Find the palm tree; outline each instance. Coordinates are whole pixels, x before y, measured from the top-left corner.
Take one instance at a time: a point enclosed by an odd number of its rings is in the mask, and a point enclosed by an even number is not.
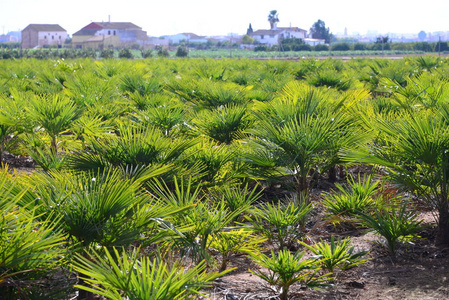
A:
[[[24,111],[25,103],[20,95],[16,90],[11,90],[14,100],[12,101],[1,95],[0,96],[0,161],[2,161],[4,151],[12,151],[15,147],[18,142],[18,135],[24,131],[26,117]]]
[[[194,145],[197,141],[174,138],[170,138],[161,133],[158,129],[151,127],[143,127],[119,126],[117,130],[118,134],[98,139],[89,137],[88,150],[75,153],[68,158],[69,164],[73,169],[82,170],[105,170],[111,167],[128,168],[134,168],[158,165],[169,165],[174,162],[179,160],[185,150]]]
[[[253,134],[255,138],[250,141],[251,145],[244,155],[246,161],[256,168],[259,174],[265,174],[270,168],[280,172],[279,167],[284,168],[284,175],[292,175],[296,182],[296,189],[298,193],[307,193],[310,186],[311,181],[309,176],[323,174],[342,162],[339,153],[344,148],[354,146],[357,140],[365,140],[368,136],[359,132],[358,123],[352,115],[349,108],[359,101],[365,99],[368,95],[366,90],[351,91],[341,94],[337,94],[337,99],[333,98],[321,88],[312,87],[296,82],[289,82],[275,99],[267,103],[257,103],[254,108],[256,116],[260,121],[254,125]]]
[[[131,253],[127,253],[124,249],[120,252],[114,248],[112,252],[104,248],[105,256],[93,251],[89,254],[90,260],[78,254],[74,269],[85,276],[84,280],[88,286],[77,285],[78,288],[104,296],[108,299],[119,300],[124,298],[131,299],[147,299],[160,300],[183,299],[190,299],[201,293],[200,290],[210,286],[215,279],[224,275],[234,269],[231,269],[221,272],[206,272],[206,265],[204,261],[192,267],[186,268],[179,263],[175,262],[168,263],[156,257],[153,261],[147,256],[142,256],[142,249],[136,249]]]
[[[141,181],[124,178],[123,174],[115,169],[104,173],[97,172],[71,173],[58,172],[54,171],[49,174],[44,173],[35,175],[31,181],[36,192],[36,197],[58,222],[63,231],[69,236],[69,245],[81,255],[88,255],[84,250],[96,245],[107,247],[126,247],[137,241],[145,240],[146,243],[152,243],[159,239],[159,224],[164,223],[167,216],[177,213],[186,209],[185,207],[174,207],[152,198],[141,190]],[[91,295],[81,291],[77,299],[90,299]],[[84,284],[81,279],[80,284]]]
[[[203,110],[196,114],[192,121],[196,133],[209,137],[220,143],[230,144],[236,140],[245,136],[245,132],[254,122],[248,111],[247,105],[235,105],[229,104],[210,110]]]
[[[437,242],[449,246],[449,127],[449,105],[445,104],[436,112],[420,112],[402,113],[395,117],[384,118],[374,123],[382,133],[369,150],[349,153],[347,158],[353,161],[378,164],[385,166],[388,173],[387,177],[408,191],[413,192],[422,197],[430,207],[436,210],[436,217],[438,224]]]
[[[270,24],[270,29],[272,29],[272,30],[276,28],[276,23],[280,22],[279,21],[277,10],[271,10],[268,16],[268,20]]]
[[[31,101],[31,107],[28,112],[31,120],[37,128],[43,128],[45,132],[50,138],[50,145],[51,153],[55,154],[58,153],[58,138],[64,133],[70,129],[73,122],[75,120],[79,117],[80,111],[70,99],[56,95],[50,96],[36,96]]]
[[[39,207],[33,207],[29,205],[22,207],[28,189],[13,183],[7,169],[2,169],[0,173],[0,284],[0,293],[3,299],[29,299],[37,282],[42,279],[54,269],[60,265],[65,251],[63,245],[66,237],[56,227],[55,223],[47,220],[42,220],[44,215],[49,215],[39,211]]]

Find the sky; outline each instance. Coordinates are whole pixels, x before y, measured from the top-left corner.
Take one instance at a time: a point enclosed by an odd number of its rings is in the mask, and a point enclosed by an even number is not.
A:
[[[224,0],[220,1],[210,0],[126,0],[119,1],[91,0],[0,0],[0,34],[23,29],[29,24],[59,24],[71,35],[93,21],[99,22],[106,21],[110,18],[111,22],[131,22],[141,27],[151,36],[168,35],[185,32],[190,32],[200,35],[226,35],[230,33],[245,34],[250,22],[253,29],[269,29],[268,17],[270,10],[277,10],[279,17],[278,27],[293,26],[308,30],[319,19],[323,20],[333,34],[343,33],[346,27],[348,34],[356,33],[365,34],[369,31],[375,31],[379,34],[398,33],[419,33],[422,29],[426,32],[449,31],[449,0],[443,0],[378,0],[374,1],[348,0],[311,0],[307,1],[291,0],[257,0]]]

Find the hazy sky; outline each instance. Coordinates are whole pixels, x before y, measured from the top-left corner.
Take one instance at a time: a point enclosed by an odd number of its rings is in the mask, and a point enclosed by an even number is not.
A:
[[[109,16],[114,22],[131,22],[143,28],[149,35],[156,36],[186,32],[191,32],[201,35],[224,35],[230,32],[244,34],[250,22],[254,30],[270,28],[267,19],[270,10],[277,10],[279,14],[279,26],[294,26],[309,30],[312,24],[320,18],[333,33],[343,32],[346,27],[349,34],[356,32],[364,34],[369,30],[377,30],[379,34],[394,33],[417,33],[422,30],[427,32],[440,31],[449,31],[449,0],[408,1],[404,0],[376,0],[372,1],[354,0],[301,0],[257,0],[223,0],[219,1],[209,0],[123,0],[119,1],[91,0],[0,0],[0,33],[22,29],[31,23],[60,24],[71,35],[92,21],[107,21]]]

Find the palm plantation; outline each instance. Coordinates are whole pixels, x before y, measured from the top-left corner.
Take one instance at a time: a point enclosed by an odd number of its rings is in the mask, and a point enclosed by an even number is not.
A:
[[[375,233],[382,250],[373,250],[372,257],[384,253],[393,260],[401,253],[406,256],[408,247],[422,232],[417,203],[435,213],[436,244],[449,245],[449,181],[448,177],[449,111],[446,88],[449,64],[445,59],[409,58],[405,64],[379,59],[360,59],[343,63],[337,60],[273,61],[151,58],[143,60],[23,61],[0,60],[0,80],[7,80],[0,94],[0,158],[8,162],[27,158],[35,164],[33,172],[15,173],[4,163],[0,177],[0,290],[5,299],[31,299],[37,292],[45,299],[91,299],[100,295],[108,299],[181,299],[213,294],[214,279],[227,275],[232,270],[244,258],[252,261],[251,272],[272,286],[271,295],[287,299],[295,292],[317,287],[330,291],[326,286],[331,282],[338,285],[338,274],[366,262],[366,251],[355,251],[349,238],[338,238],[369,230]],[[56,273],[66,284],[56,284],[46,289],[40,284],[51,280]],[[279,22],[277,11],[271,11],[268,19],[272,28]],[[358,169],[369,170],[370,174],[353,174]],[[329,236],[315,236],[323,227]],[[386,191],[395,188],[394,197]],[[319,193],[323,185],[327,193]]]

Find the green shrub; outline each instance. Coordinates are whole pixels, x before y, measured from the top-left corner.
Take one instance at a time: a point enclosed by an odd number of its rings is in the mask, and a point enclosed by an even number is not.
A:
[[[130,49],[121,49],[118,54],[119,58],[123,58],[132,59],[133,57],[133,55]]]
[[[169,57],[170,55],[167,49],[161,48],[163,47],[158,47],[157,50],[157,56],[162,57]]]
[[[362,51],[367,50],[367,45],[364,43],[358,43],[354,44],[354,50],[357,51]]]
[[[188,52],[187,48],[180,46],[177,48],[176,55],[175,53],[176,57],[186,57],[188,56]]]
[[[141,54],[142,58],[148,58],[153,56],[153,50],[149,49],[145,49],[147,50],[141,50]]]
[[[409,43],[392,43],[391,46],[391,50],[404,51],[412,51],[414,50],[413,45],[412,45]]]
[[[373,45],[372,43],[371,50],[377,51],[390,50],[391,48],[391,43],[374,43]]]
[[[338,43],[333,45],[332,46],[332,51],[349,51],[350,49],[350,45],[347,43]]]
[[[266,45],[257,45],[254,49],[255,53],[256,52],[268,51],[268,49]]]
[[[302,45],[297,45],[293,46],[292,50],[295,51],[312,51],[312,47],[310,45],[306,44],[300,44]]]
[[[324,44],[319,44],[314,47],[314,51],[327,51],[329,50],[329,46],[328,46]]]
[[[109,59],[114,57],[114,52],[116,52],[112,49],[105,49],[100,52],[100,57],[105,59]]]

